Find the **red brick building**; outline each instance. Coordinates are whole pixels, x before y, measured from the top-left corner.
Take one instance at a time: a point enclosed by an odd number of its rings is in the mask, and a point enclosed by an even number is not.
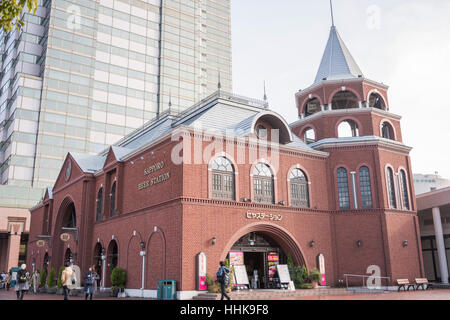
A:
[[[51,266],[57,268],[70,258],[85,272],[90,265],[97,265],[102,277],[102,286],[110,287],[109,276],[113,267],[117,265],[127,269],[127,293],[133,295],[156,296],[157,280],[176,279],[179,298],[188,298],[197,294],[197,256],[205,253],[207,274],[214,276],[220,261],[228,257],[230,251],[239,252],[249,273],[258,270],[260,288],[276,286],[275,279],[269,273],[271,257],[285,264],[290,255],[295,263],[311,269],[317,267],[317,256],[323,254],[327,285],[336,285],[346,274],[367,275],[369,266],[378,266],[380,275],[391,279],[424,277],[419,230],[409,154],[411,149],[403,144],[399,116],[390,112],[386,86],[365,78],[333,26],[315,84],[296,95],[300,120],[290,125],[278,114],[268,109],[267,103],[218,92],[181,114],[167,112],[97,156],[69,154],[55,184],[42,201],[32,209],[28,259],[38,267]]]

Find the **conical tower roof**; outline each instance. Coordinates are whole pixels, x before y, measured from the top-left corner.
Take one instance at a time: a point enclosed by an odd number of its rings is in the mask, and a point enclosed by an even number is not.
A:
[[[320,82],[325,78],[328,80],[335,80],[357,78],[364,75],[340,36],[334,24],[331,28],[330,34],[326,48],[314,83]]]

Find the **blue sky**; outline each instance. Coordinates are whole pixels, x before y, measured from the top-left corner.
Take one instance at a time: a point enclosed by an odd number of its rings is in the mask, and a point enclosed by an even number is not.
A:
[[[404,143],[414,148],[411,154],[414,173],[433,173],[437,170],[442,176],[450,178],[450,83],[449,79],[450,73],[450,0],[333,0],[335,23],[341,36],[366,77],[390,85],[389,94],[391,112],[402,115],[402,128]],[[232,11],[233,67],[233,89],[235,93],[261,99],[263,95],[263,83],[265,79],[271,109],[283,115],[290,123],[297,119],[294,96],[299,89],[304,89],[313,83],[328,37],[331,24],[329,0],[231,0]]]

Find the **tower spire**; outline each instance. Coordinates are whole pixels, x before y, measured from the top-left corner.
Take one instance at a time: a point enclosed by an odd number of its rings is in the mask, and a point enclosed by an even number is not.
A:
[[[330,0],[331,17],[332,23],[332,27],[335,27],[334,19],[334,15],[333,8],[332,0]]]

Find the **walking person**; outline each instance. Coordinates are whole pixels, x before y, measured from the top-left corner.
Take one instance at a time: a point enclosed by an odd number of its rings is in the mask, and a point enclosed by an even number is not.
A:
[[[98,289],[98,283],[100,279],[100,276],[96,269],[96,266],[92,266],[93,272],[94,283],[93,284],[93,292],[96,293]]]
[[[7,277],[5,272],[3,270],[0,276],[0,280],[1,284],[0,285],[0,289],[6,289],[6,279]]]
[[[70,262],[67,261],[65,264],[65,268],[62,273],[61,277],[61,281],[63,286],[64,298],[64,300],[69,300],[70,288],[76,282],[76,278],[75,273],[71,266]]]
[[[37,294],[40,283],[40,276],[36,269],[32,275],[31,281],[32,285],[32,288],[34,293]]]
[[[15,287],[17,298],[17,300],[23,300],[24,295],[26,291],[30,289],[29,283],[30,279],[30,275],[26,269],[26,265],[22,264],[20,269],[17,273],[17,283]]]
[[[6,288],[8,292],[11,286],[11,283],[12,279],[11,272],[9,272],[7,273],[6,284]]]
[[[94,277],[94,273],[93,272],[92,267],[90,267],[84,278],[84,284],[85,296],[85,300],[87,300],[89,296],[91,301],[92,300],[94,289],[94,282],[96,281]]]
[[[231,298],[227,295],[226,291],[226,287],[229,283],[229,276],[230,270],[226,267],[224,262],[222,261],[221,260],[219,269],[217,273],[217,279],[220,284],[221,288],[221,300],[225,299],[224,298],[224,297],[228,299],[226,300],[231,300]]]

